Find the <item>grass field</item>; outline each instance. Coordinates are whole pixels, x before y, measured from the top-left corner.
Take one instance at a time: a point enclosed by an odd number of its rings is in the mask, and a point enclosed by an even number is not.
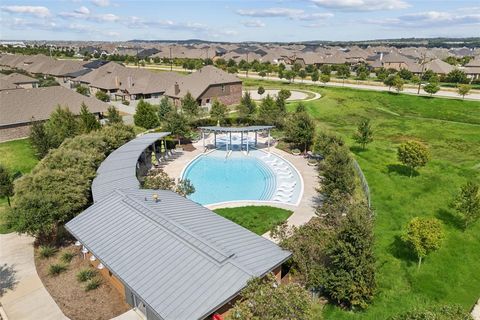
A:
[[[276,225],[286,220],[292,213],[292,211],[268,206],[244,206],[246,207],[226,208],[213,210],[218,214],[234,222],[259,235],[261,235],[270,230]]]
[[[419,307],[424,307],[434,304],[460,304],[468,311],[480,296],[480,221],[464,233],[459,227],[459,222],[449,205],[460,186],[470,179],[480,179],[480,102],[433,98],[427,98],[342,88],[324,88],[301,85],[283,85],[289,87],[305,88],[322,94],[322,99],[305,103],[310,114],[316,119],[319,129],[338,133],[344,137],[362,168],[370,185],[376,217],[375,225],[378,289],[374,302],[365,312],[357,313],[346,312],[334,307],[326,307],[323,316],[327,319],[384,319],[394,314]],[[416,269],[416,258],[411,255],[400,239],[404,225],[414,216],[438,217],[444,224],[446,236],[441,249],[426,258],[420,270]],[[427,166],[418,170],[418,175],[409,178],[404,167],[399,164],[396,158],[396,148],[401,142],[412,139],[428,145],[432,158]],[[351,138],[359,121],[364,118],[371,118],[375,140],[365,152],[354,144]],[[279,84],[262,82],[263,86],[279,87]],[[247,85],[259,85],[259,81],[246,81]]]
[[[8,142],[0,143],[0,164],[5,166],[13,173],[20,172],[23,174],[27,173],[35,166],[38,161],[35,156],[29,140],[27,139],[22,139]],[[7,198],[0,198],[0,233],[6,233],[10,231],[3,224],[2,216],[7,207]]]

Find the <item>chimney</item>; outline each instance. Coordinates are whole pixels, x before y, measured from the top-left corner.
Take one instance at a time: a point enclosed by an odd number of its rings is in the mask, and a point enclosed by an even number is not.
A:
[[[383,52],[381,52],[380,55],[380,61],[384,60],[383,59]]]
[[[175,82],[174,89],[175,95],[178,95],[180,92],[180,90],[178,82]]]

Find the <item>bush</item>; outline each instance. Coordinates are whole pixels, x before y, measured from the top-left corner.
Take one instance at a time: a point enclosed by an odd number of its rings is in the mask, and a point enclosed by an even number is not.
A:
[[[77,254],[75,254],[71,252],[64,252],[61,257],[62,258],[60,258],[62,262],[66,263],[70,263],[75,256]]]
[[[429,308],[425,310],[418,310],[412,311],[391,317],[390,320],[449,320],[453,319],[462,320],[473,320],[473,317],[469,313],[465,311],[459,306],[454,305],[450,306],[446,305],[444,306],[436,306]]]
[[[39,257],[42,259],[48,258],[54,256],[57,252],[58,251],[56,248],[46,245],[48,246],[40,246],[39,253]]]
[[[85,282],[94,278],[97,276],[97,271],[93,269],[89,268],[86,268],[81,270],[77,273],[76,277],[79,282]]]
[[[51,276],[57,276],[67,270],[67,266],[65,264],[61,263],[56,263],[58,264],[53,264],[49,266],[48,274]]]
[[[130,102],[126,100],[122,101],[123,106],[124,105],[128,105],[126,106],[130,105]]]
[[[88,281],[85,286],[85,291],[87,291],[87,292],[98,288],[101,284],[102,282],[100,278],[96,277],[89,280]]]
[[[110,98],[108,94],[102,91],[97,91],[95,95],[96,98],[104,102],[109,102],[110,100]]]

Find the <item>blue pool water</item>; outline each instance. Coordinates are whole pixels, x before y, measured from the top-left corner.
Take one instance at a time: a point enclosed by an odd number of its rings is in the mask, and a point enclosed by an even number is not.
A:
[[[197,191],[188,198],[203,205],[229,201],[248,200],[270,200],[276,188],[276,177],[272,170],[262,161],[252,156],[246,156],[240,152],[233,152],[228,159],[225,159],[226,152],[220,151],[215,151],[209,154],[201,156],[188,165],[183,174],[183,178],[191,181]]]

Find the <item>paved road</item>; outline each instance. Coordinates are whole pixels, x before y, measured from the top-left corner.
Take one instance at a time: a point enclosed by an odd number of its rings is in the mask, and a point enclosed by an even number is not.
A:
[[[330,82],[325,85],[327,87],[345,87],[364,90],[380,91],[382,92],[389,91],[388,87],[381,85],[376,85],[358,84],[335,82]],[[436,97],[448,98],[452,98],[459,99],[460,97],[453,88],[450,92],[450,90],[443,89],[434,95]],[[256,74],[249,73],[248,78],[283,82],[286,82],[286,80],[271,76],[262,78]],[[473,90],[472,93],[466,96],[464,100],[471,100],[480,101],[480,92],[477,90]],[[403,94],[417,95],[417,88],[404,88]],[[170,71],[170,67],[156,66],[147,66],[142,68]],[[300,80],[296,80],[295,83],[302,83],[315,85],[320,86],[322,85],[318,82],[314,83],[313,81],[309,80],[304,80],[303,82]],[[172,71],[178,71],[185,72],[185,70],[177,67],[173,67]],[[236,75],[242,78],[246,78],[246,75],[243,73],[239,73]],[[427,96],[429,95],[421,91],[420,96]],[[136,66],[126,66],[129,67],[136,68]]]

